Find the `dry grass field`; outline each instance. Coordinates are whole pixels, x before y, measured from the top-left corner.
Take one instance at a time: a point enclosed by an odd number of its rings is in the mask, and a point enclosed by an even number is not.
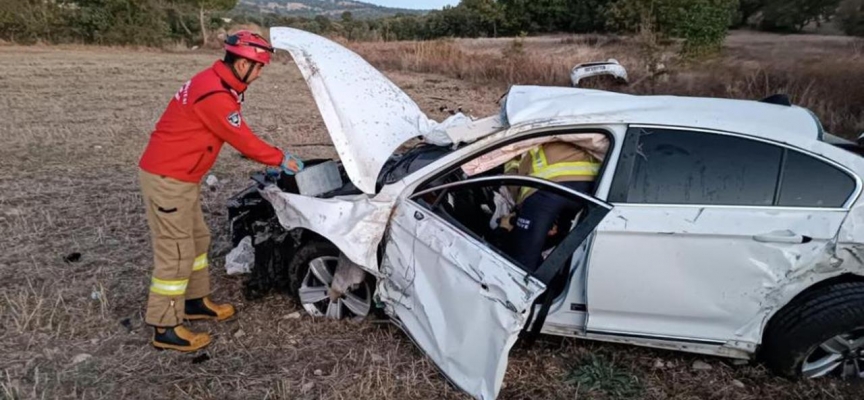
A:
[[[381,322],[334,322],[309,318],[286,296],[275,294],[250,302],[241,296],[242,278],[226,276],[222,262],[229,249],[224,201],[247,183],[247,176],[259,167],[226,148],[212,172],[221,182],[203,195],[204,212],[214,235],[211,270],[217,299],[234,301],[240,313],[226,323],[195,323],[195,328],[212,332],[215,341],[206,351],[191,355],[154,351],[149,345],[150,330],[141,324],[151,265],[150,243],[136,180],[136,164],[152,127],[172,95],[190,75],[212,63],[217,53],[182,53],[83,47],[0,47],[0,231],[0,395],[3,399],[174,399],[356,399],[461,399],[467,397],[450,387],[400,330]],[[861,399],[861,384],[829,379],[815,382],[790,382],[770,375],[761,365],[735,365],[721,359],[547,337],[532,349],[515,348],[500,397],[506,399],[814,399]],[[265,139],[297,151],[303,157],[331,157],[335,155],[313,102],[297,69],[283,57],[250,90],[244,110],[247,120]],[[398,65],[380,56],[373,61],[389,67],[387,74],[434,117],[443,118],[439,106],[462,107],[478,116],[494,113],[507,83],[465,75],[459,80],[452,71]],[[758,63],[776,43],[741,43],[733,36],[726,57],[746,65]],[[496,54],[497,45],[459,42],[459,51]],[[610,57],[594,45],[573,43],[567,49],[584,46],[585,58]],[[696,68],[673,79],[690,79],[695,88],[704,72]],[[82,256],[78,262],[64,262],[64,257],[77,251]],[[550,44],[537,43],[554,50],[562,42],[554,38]],[[710,370],[693,369],[693,363],[708,363]],[[364,48],[364,55],[390,50]],[[825,53],[826,64],[840,59]],[[820,41],[813,49],[831,48]],[[539,51],[529,42],[526,51]]]

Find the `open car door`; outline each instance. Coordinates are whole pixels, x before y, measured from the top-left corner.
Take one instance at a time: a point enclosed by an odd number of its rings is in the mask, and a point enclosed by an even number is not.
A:
[[[550,181],[510,175],[475,178],[422,190],[398,202],[387,236],[378,293],[388,313],[456,386],[479,399],[492,399],[497,396],[505,373],[509,351],[528,322],[532,305],[548,284],[567,263],[573,252],[590,234],[613,206]],[[526,186],[555,193],[584,206],[582,216],[576,226],[535,271],[529,275],[514,261],[454,220],[445,209],[449,193],[480,188],[497,188],[502,186]]]

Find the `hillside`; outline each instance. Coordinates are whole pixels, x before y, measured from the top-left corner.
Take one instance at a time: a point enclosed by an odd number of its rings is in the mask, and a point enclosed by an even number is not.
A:
[[[395,15],[400,13],[407,14],[423,14],[428,10],[415,10],[384,7],[358,1],[348,0],[239,0],[237,10],[270,13],[274,13],[282,15],[304,17],[313,17],[317,15],[322,15],[337,18],[345,11],[351,12],[354,18],[375,18]]]

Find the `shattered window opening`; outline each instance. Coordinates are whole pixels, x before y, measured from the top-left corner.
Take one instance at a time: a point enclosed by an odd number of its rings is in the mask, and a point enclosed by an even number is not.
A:
[[[438,194],[435,188],[429,188],[435,196],[432,202],[423,193],[413,199],[417,204],[435,214],[460,231],[469,235],[522,269],[528,271],[534,270],[538,265],[526,265],[519,261],[521,251],[525,250],[521,244],[514,242],[515,230],[531,228],[531,222],[523,222],[514,209],[498,218],[498,213],[483,211],[484,205],[490,211],[500,206],[493,199],[495,193],[503,187],[520,189],[531,186],[509,183],[505,184],[501,181],[491,181],[481,186],[471,185],[466,188],[461,186],[442,188]],[[577,213],[586,206],[578,199],[573,199],[537,185],[537,191],[531,196],[564,197],[569,205],[554,217],[554,221],[548,229],[541,249],[537,252],[538,260],[542,261],[551,251],[555,249],[577,223]],[[454,201],[440,201],[445,197]]]

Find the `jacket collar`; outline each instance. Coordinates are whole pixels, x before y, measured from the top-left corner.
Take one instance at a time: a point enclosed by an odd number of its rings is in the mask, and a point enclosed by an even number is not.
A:
[[[243,93],[247,89],[248,85],[240,80],[234,73],[229,66],[227,66],[223,61],[219,60],[214,63],[212,68],[220,79],[232,89],[239,94]]]

